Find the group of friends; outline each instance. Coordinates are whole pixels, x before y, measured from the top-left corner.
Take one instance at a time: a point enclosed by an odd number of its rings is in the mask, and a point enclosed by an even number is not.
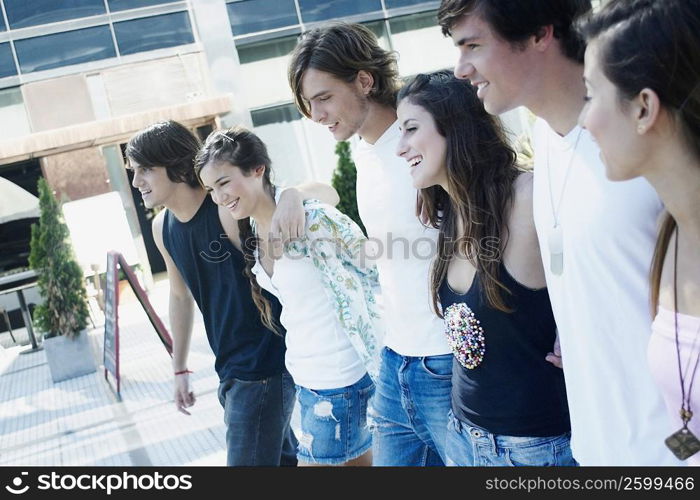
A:
[[[317,182],[283,189],[275,185],[266,144],[252,131],[239,127],[212,132],[203,144],[185,127],[173,121],[157,123],[133,136],[126,148],[127,165],[147,207],[165,206],[153,220],[153,236],[166,264],[170,287],[169,318],[172,332],[175,404],[183,414],[195,403],[187,365],[195,302],[200,310],[220,381],[218,396],[224,410],[228,465],[537,466],[700,464],[700,416],[693,418],[693,409],[700,407],[700,373],[700,74],[700,0],[610,0],[594,14],[589,0],[443,0],[436,20],[459,51],[454,68],[399,80],[395,54],[382,48],[371,31],[359,24],[333,23],[304,32],[292,54],[287,77],[300,113],[328,129],[337,141],[350,140],[357,176],[357,206],[368,235],[336,208],[337,192]],[[523,168],[498,115],[523,105],[536,117],[533,129],[534,168]],[[295,403],[300,409],[300,433],[289,429]],[[387,250],[388,239],[404,241],[409,252]],[[383,242],[385,247],[369,256],[368,241]]]

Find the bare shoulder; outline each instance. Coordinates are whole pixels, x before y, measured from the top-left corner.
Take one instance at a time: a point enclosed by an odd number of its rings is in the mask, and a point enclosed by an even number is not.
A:
[[[531,172],[524,172],[518,176],[514,182],[512,207],[508,219],[509,232],[522,234],[527,233],[534,234],[535,230],[534,222],[533,201],[533,176]]]
[[[162,228],[164,222],[165,214],[167,210],[168,209],[164,208],[158,212],[154,218],[152,222],[152,227],[158,227]]]
[[[540,250],[533,217],[533,176],[531,172],[524,172],[518,176],[514,184],[514,192],[512,209],[508,217],[508,242],[504,252],[504,262],[509,271],[520,283],[532,288],[539,288],[545,286],[544,275],[542,268]]]
[[[520,210],[513,210],[517,212],[526,211],[532,214],[533,198],[533,180],[534,178],[533,173],[528,171],[520,174],[516,179],[514,183],[514,205]]]
[[[163,242],[163,230],[165,214],[168,209],[163,209],[155,215],[152,221],[152,230],[155,242],[162,252]]]

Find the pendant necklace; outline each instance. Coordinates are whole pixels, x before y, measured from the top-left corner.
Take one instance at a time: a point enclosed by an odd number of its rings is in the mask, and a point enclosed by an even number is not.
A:
[[[579,141],[583,129],[579,129],[566,169],[564,180],[558,202],[555,206],[552,186],[551,171],[549,161],[550,150],[549,145],[550,136],[547,134],[547,157],[548,183],[553,221],[553,225],[548,238],[548,243],[550,258],[550,270],[553,274],[558,276],[563,273],[564,260],[563,257],[563,230],[559,220],[561,213],[561,207],[568,181],[569,176]]]
[[[690,380],[687,395],[685,389],[685,380],[682,369],[678,328],[677,277],[678,243],[679,230],[677,226],[676,231],[674,262],[674,296],[675,340],[677,356],[679,377],[681,389],[681,401],[680,416],[684,426],[665,440],[667,446],[679,460],[685,460],[700,451],[700,441],[688,428],[688,424],[693,417],[693,413],[691,409],[691,395],[694,381],[700,359],[700,352],[699,352],[692,371],[690,375]],[[688,364],[690,365],[694,349],[691,348]]]

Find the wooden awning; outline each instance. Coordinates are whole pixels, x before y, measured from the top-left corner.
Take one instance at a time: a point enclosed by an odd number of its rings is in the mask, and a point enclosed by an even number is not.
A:
[[[171,119],[190,126],[209,121],[213,118],[230,112],[232,108],[232,96],[226,95],[218,97],[200,100],[176,106],[171,106],[105,120],[89,122],[32,134],[7,140],[0,141],[0,165],[106,144],[123,142],[140,130],[156,122]]]

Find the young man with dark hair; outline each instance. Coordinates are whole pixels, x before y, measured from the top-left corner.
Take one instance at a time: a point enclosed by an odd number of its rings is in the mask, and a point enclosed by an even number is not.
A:
[[[196,402],[190,389],[187,363],[193,320],[193,308],[195,301],[202,314],[208,339],[216,358],[215,369],[220,379],[219,400],[224,408],[228,465],[294,465],[296,461],[295,441],[289,425],[295,397],[293,381],[284,368],[285,340],[263,326],[252,298],[249,280],[242,274],[245,264],[240,248],[238,226],[225,207],[218,207],[199,183],[194,171],[194,160],[201,143],[187,128],[176,122],[168,121],[155,124],[136,134],[128,143],[126,153],[129,168],[134,171],[132,185],[140,191],[146,207],[165,206],[152,222],[154,239],[165,260],[170,286],[169,315],[173,341],[173,365],[175,381],[175,403],[179,412],[189,415],[187,409]],[[302,196],[325,199],[337,204],[337,195],[330,187],[311,183],[302,190],[290,189],[283,193],[277,208],[274,232],[295,237],[305,228]],[[277,317],[280,311],[279,303],[269,295]]]
[[[443,332],[443,323],[430,306],[429,273],[438,233],[436,229],[423,227],[416,215],[417,190],[413,186],[406,162],[396,155],[400,134],[395,107],[395,97],[399,84],[395,56],[381,48],[372,32],[358,24],[336,24],[306,32],[292,54],[288,77],[298,107],[304,115],[327,127],[337,141],[353,138],[352,151],[357,170],[357,199],[359,212],[371,240],[380,243],[380,254],[376,260],[382,292],[386,336],[370,419],[373,430],[373,464],[397,466],[443,465],[446,427],[450,401],[452,356]]]
[[[560,338],[561,353],[557,346],[547,359],[560,366],[563,360],[572,429],[571,447],[575,458],[583,465],[657,465],[674,463],[672,455],[664,448],[664,440],[672,431],[645,360],[650,327],[648,272],[655,241],[657,219],[662,207],[652,187],[641,179],[616,184],[607,180],[599,149],[587,132],[576,125],[587,95],[583,82],[584,43],[574,28],[574,19],[590,10],[590,0],[443,0],[437,17],[444,33],[452,38],[460,53],[454,72],[457,77],[470,80],[487,110],[496,115],[523,105],[538,117],[534,130],[534,215],[548,286]]]

